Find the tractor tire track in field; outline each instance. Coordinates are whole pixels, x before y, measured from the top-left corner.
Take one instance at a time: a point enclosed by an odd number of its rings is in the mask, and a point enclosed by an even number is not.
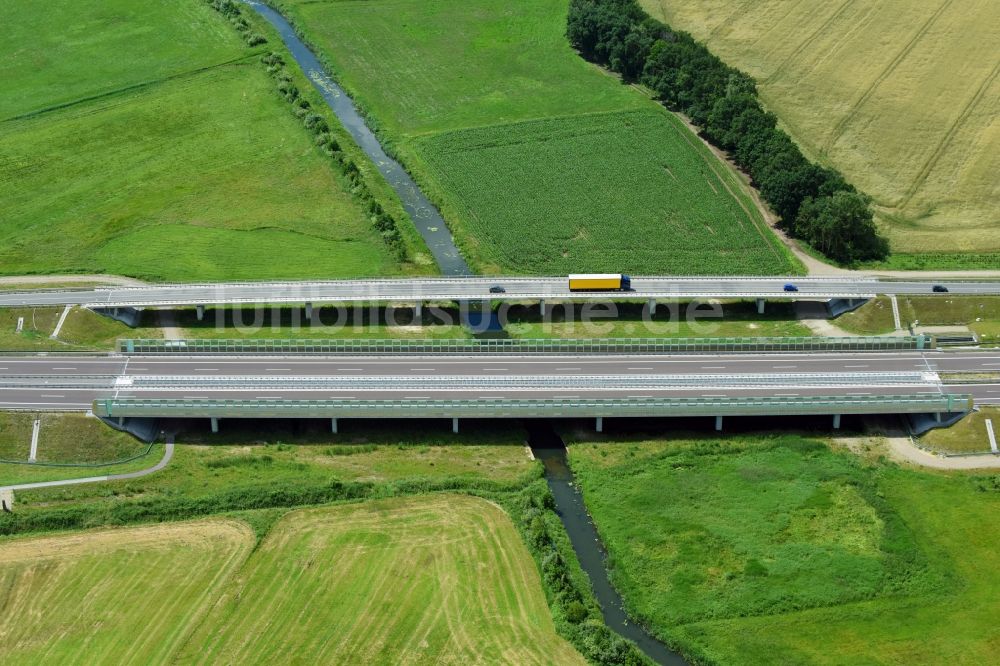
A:
[[[732,10],[731,14],[727,17],[715,27],[711,29],[705,39],[706,42],[720,35],[721,31],[731,26],[739,19],[746,14],[746,12],[756,4],[756,0],[745,0],[740,5]],[[663,10],[664,18],[666,18],[666,12]],[[664,0],[661,0],[661,7],[664,2]]]
[[[925,182],[961,128],[969,118],[974,110],[980,103],[992,85],[1000,75],[1000,60],[998,60],[991,71],[982,82],[971,99],[963,108],[956,120],[950,126],[918,173],[914,180],[907,189],[900,204],[897,208],[903,208],[910,202]]]
[[[892,60],[866,89],[862,95],[853,103],[848,111],[835,126],[834,130],[823,145],[822,152],[827,153],[846,130],[847,126],[857,113],[860,108],[865,105],[885,81],[909,55],[934,24],[952,4],[954,0],[945,0],[923,24]]]
[[[807,52],[820,36],[827,34],[831,25],[841,18],[855,4],[856,0],[846,0],[843,4],[797,46],[793,50],[768,76],[764,78],[763,82],[768,83],[779,79],[793,62],[801,60],[800,56]]]

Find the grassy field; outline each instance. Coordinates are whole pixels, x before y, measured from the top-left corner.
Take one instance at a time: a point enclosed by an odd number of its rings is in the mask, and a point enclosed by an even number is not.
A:
[[[750,3],[731,0],[639,0],[650,14],[705,41],[720,58],[757,78],[762,98],[808,154],[842,170],[850,180],[875,198],[879,218],[888,233],[900,267],[957,268],[1000,268],[1000,219],[995,174],[1000,168],[1000,129],[994,112],[1000,102],[1000,71],[990,26],[1000,20],[1000,4],[986,0],[965,2],[902,0],[858,3],[844,0],[819,5],[771,0]],[[941,254],[940,261],[905,257],[922,253]]]
[[[330,63],[336,75],[364,109],[425,190],[440,205],[463,250],[482,272],[559,273],[571,270],[616,270],[652,273],[780,273],[801,270],[771,234],[735,176],[684,127],[646,96],[585,62],[571,50],[565,37],[566,0],[543,0],[513,9],[500,0],[469,3],[456,0],[344,2],[319,3],[284,0],[281,4]]]
[[[504,512],[492,503],[463,496],[433,496],[298,511],[283,517],[257,550],[189,642],[179,660],[192,663],[272,663],[291,654],[309,655],[309,660],[330,663],[477,663],[487,658],[492,663],[529,664],[584,664],[582,657],[556,635],[534,563]]]
[[[792,435],[658,440],[589,437],[572,443],[569,454],[591,512],[609,549],[614,579],[632,610],[689,654],[719,664],[788,663],[981,663],[992,660],[1000,635],[992,620],[998,611],[993,570],[999,562],[992,535],[1000,525],[995,477],[954,477],[911,471],[831,451],[824,442]]]
[[[148,313],[144,326],[133,328],[85,309],[75,308],[70,311],[57,338],[51,338],[63,308],[0,308],[0,351],[22,351],[111,349],[118,338],[129,337],[162,338],[162,330],[154,326],[154,313]],[[24,327],[20,333],[16,331],[18,318],[24,318]]]
[[[140,12],[130,3],[118,0],[95,7],[81,3],[57,2],[61,20],[40,22],[37,6],[20,0],[13,5],[15,30],[10,54],[0,61],[9,92],[0,129],[0,198],[6,204],[0,238],[0,273],[105,272],[168,280],[361,276],[395,274],[401,271],[336,172],[277,94],[257,58],[258,49],[247,49],[223,18],[200,0],[144,3]],[[140,54],[137,58],[117,58],[122,51]]]
[[[10,664],[78,662],[85,654],[87,663],[145,664],[169,662],[200,621],[221,590],[221,586],[248,555],[254,540],[248,526],[232,521],[213,520],[0,541],[0,588],[5,592],[0,614],[0,661]]]

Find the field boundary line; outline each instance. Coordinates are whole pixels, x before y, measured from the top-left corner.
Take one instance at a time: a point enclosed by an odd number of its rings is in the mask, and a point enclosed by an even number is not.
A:
[[[909,203],[926,181],[932,171],[945,152],[960,129],[970,117],[973,111],[979,104],[1000,73],[1000,60],[998,60],[994,67],[984,79],[972,98],[965,106],[955,122],[951,125],[906,191],[898,208],[904,207]]]
[[[857,112],[874,94],[881,85],[908,56],[937,20],[952,4],[954,0],[946,0],[924,23],[869,86],[862,95],[851,106],[848,111],[835,126],[834,130],[824,143],[822,151],[827,153],[845,131],[848,124],[853,118]]]
[[[157,79],[150,80],[137,83],[113,90],[85,97],[6,118],[0,121],[4,123],[30,119],[76,106],[141,90],[172,81],[192,77],[216,69],[250,60],[259,56],[260,52],[256,51],[252,54],[190,70],[188,70]]]

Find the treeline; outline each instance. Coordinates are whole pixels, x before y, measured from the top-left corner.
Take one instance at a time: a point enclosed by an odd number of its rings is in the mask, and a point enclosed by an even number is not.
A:
[[[267,42],[266,38],[253,30],[249,23],[243,17],[239,5],[233,0],[206,0],[210,6],[227,18],[232,25],[236,28],[249,46],[256,46]]]
[[[606,66],[631,82],[639,82],[653,90],[664,105],[689,117],[711,143],[728,152],[737,165],[748,173],[761,195],[780,217],[782,228],[840,263],[884,259],[889,253],[888,243],[875,227],[870,198],[848,183],[838,171],[811,163],[778,124],[775,116],[761,108],[754,78],[726,64],[686,32],[676,31],[646,14],[636,0],[571,0],[567,31],[568,38],[585,58]]]
[[[395,219],[381,205],[375,198],[356,163],[345,154],[339,143],[330,132],[330,128],[323,116],[313,111],[310,102],[302,96],[280,53],[271,52],[261,56],[261,61],[276,84],[278,93],[290,104],[293,113],[311,133],[317,146],[328,156],[335,160],[341,172],[347,180],[351,193],[360,200],[371,224],[391,251],[396,259],[401,261],[406,259],[406,246]],[[253,46],[267,42],[264,37],[255,32],[242,15],[240,6],[232,0],[205,0],[225,17],[240,31],[248,45]]]

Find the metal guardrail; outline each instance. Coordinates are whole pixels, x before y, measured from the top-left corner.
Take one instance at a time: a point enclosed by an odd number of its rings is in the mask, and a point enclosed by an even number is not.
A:
[[[155,400],[135,398],[101,399],[93,402],[93,413],[98,416],[112,418],[140,417],[181,418],[204,417],[231,418],[455,418],[610,417],[725,416],[955,412],[972,410],[972,397],[966,394],[922,395],[778,397],[732,398],[573,399],[383,400],[192,400]]]
[[[475,339],[453,340],[427,339],[413,340],[309,339],[199,339],[177,340],[147,339],[122,339],[118,341],[118,352],[124,354],[148,355],[152,354],[207,355],[235,354],[246,355],[291,354],[380,355],[386,354],[405,355],[440,354],[463,355],[486,354],[648,354],[714,352],[853,351],[891,351],[928,349],[936,346],[932,336],[918,335],[893,337],[774,337],[686,338],[606,338],[584,339]]]

